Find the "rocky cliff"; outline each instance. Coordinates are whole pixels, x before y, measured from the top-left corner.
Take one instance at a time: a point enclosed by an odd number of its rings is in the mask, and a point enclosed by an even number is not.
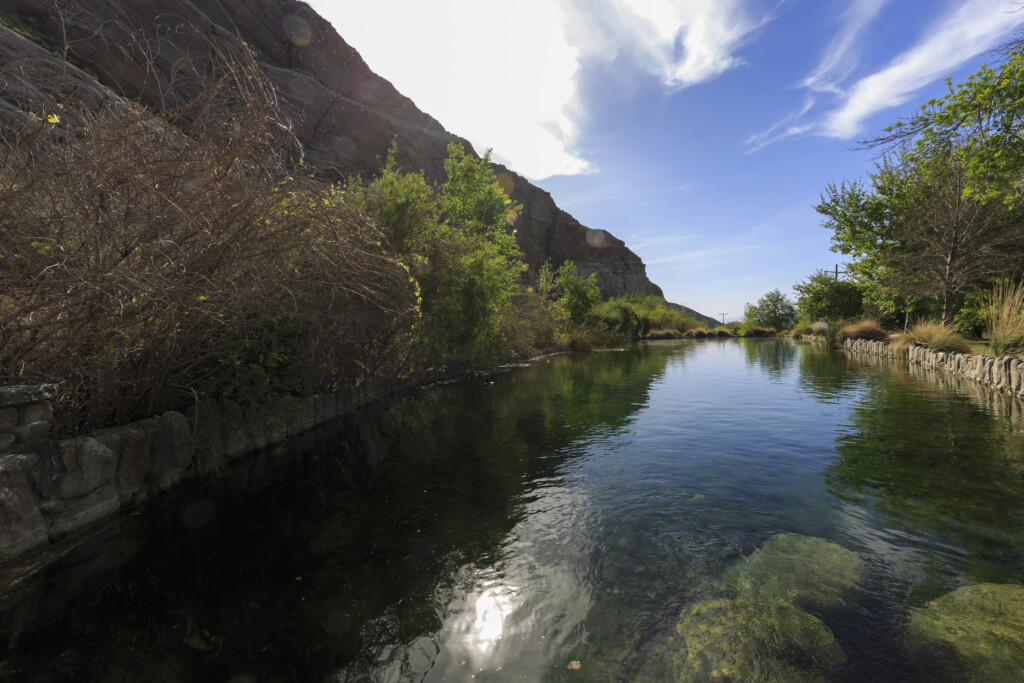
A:
[[[471,149],[468,142],[450,133],[385,80],[374,73],[331,25],[304,3],[291,0],[213,0],[201,3],[184,0],[153,0],[126,2],[119,0],[4,0],[0,19],[22,35],[0,26],[0,63],[7,69],[15,62],[41,76],[25,79],[44,88],[54,87],[98,101],[109,96],[87,74],[116,94],[151,106],[183,94],[167,87],[182,56],[216,48],[218,41],[243,40],[257,51],[260,63],[277,90],[283,112],[292,123],[310,164],[340,174],[375,172],[393,139],[397,142],[400,166],[423,169],[429,179],[442,180],[448,142],[456,141]],[[595,273],[605,295],[630,293],[663,294],[646,276],[645,265],[623,242],[606,231],[590,229],[556,206],[550,195],[507,168],[495,166],[500,182],[523,209],[516,226],[517,238],[531,269],[550,259],[553,265],[572,259],[584,274]],[[143,34],[159,78],[147,78],[149,71],[129,46]],[[173,28],[182,24],[198,28],[203,39],[185,44]],[[67,46],[67,59],[78,68],[62,73],[59,55],[42,47]],[[24,35],[38,44],[29,46]]]

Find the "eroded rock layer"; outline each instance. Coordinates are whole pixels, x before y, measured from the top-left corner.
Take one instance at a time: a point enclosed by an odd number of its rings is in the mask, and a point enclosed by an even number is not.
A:
[[[457,141],[470,150],[469,142],[450,133],[384,79],[372,72],[357,52],[343,40],[338,31],[304,3],[291,0],[223,0],[200,3],[184,0],[153,0],[126,2],[119,0],[65,0],[57,4],[43,0],[5,0],[2,18],[36,41],[56,46],[67,44],[69,60],[116,93],[152,106],[175,96],[166,89],[182,57],[214,49],[219,41],[243,40],[258,52],[260,63],[277,90],[284,113],[290,119],[312,165],[343,174],[375,172],[393,139],[398,144],[397,162],[406,169],[422,169],[432,180],[441,180],[448,142]],[[495,166],[507,190],[524,208],[517,224],[517,238],[532,269],[549,260],[555,265],[572,259],[584,274],[595,273],[604,294],[643,293],[661,295],[661,289],[647,278],[644,264],[622,241],[605,231],[588,228],[556,206],[550,195],[510,170]],[[131,46],[140,34],[145,34],[159,79],[153,79]],[[19,52],[26,38],[0,25],[0,51]],[[56,55],[33,47],[32,69],[52,69],[61,62]],[[91,92],[96,87],[78,71],[66,74],[75,86]],[[173,28],[183,25],[197,27],[202,39],[185,38]]]

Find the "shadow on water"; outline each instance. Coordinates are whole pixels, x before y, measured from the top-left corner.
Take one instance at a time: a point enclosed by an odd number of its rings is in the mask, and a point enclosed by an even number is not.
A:
[[[649,388],[670,360],[686,353],[642,346],[615,353],[557,357],[476,382],[437,387],[414,393],[299,438],[223,476],[153,502],[139,516],[123,518],[2,597],[0,620],[8,650],[0,665],[0,679],[13,681],[360,680],[400,678],[436,665],[438,646],[430,636],[459,625],[459,612],[486,607],[483,595],[499,607],[504,596],[486,588],[502,573],[513,531],[530,509],[540,487],[557,488],[565,466],[579,453],[575,442],[616,434],[646,405]],[[457,678],[460,662],[447,662]]]
[[[0,679],[15,681],[433,681],[706,680],[713,667],[773,667],[780,680],[923,681],[903,647],[908,615],[941,593],[972,582],[1024,582],[1024,418],[1017,403],[893,361],[869,362],[806,345],[771,339],[655,342],[617,352],[552,358],[481,381],[436,387],[409,394],[294,440],[217,478],[155,501],[138,516],[123,518],[2,596],[0,627],[9,649],[0,662]],[[812,568],[824,553],[864,566],[828,606],[779,602],[776,582],[818,591]],[[785,547],[815,549],[794,560]]]

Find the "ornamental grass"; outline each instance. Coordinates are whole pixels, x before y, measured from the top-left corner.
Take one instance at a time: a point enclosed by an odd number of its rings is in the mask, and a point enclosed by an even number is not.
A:
[[[860,339],[872,341],[888,341],[889,335],[881,326],[878,321],[871,319],[864,319],[843,325],[838,332],[838,341],[842,342],[848,339],[856,340]]]
[[[1024,349],[1024,287],[1024,281],[1016,282],[1007,279],[997,282],[987,299],[987,308],[984,318],[990,334],[990,345],[993,355],[997,357],[1009,354],[1020,354]]]
[[[906,350],[913,346],[922,346],[931,350],[970,354],[971,348],[965,338],[952,329],[937,322],[927,321],[920,321],[913,324],[908,330],[897,337],[894,343],[897,349]]]

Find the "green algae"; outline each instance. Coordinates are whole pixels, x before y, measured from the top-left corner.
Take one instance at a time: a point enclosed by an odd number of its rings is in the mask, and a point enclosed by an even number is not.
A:
[[[920,669],[934,674],[943,680],[957,680],[977,682],[1001,682],[1024,681],[1024,586],[1004,584],[981,584],[964,587],[933,600],[911,614],[907,629],[906,646],[911,658]]]
[[[781,599],[811,610],[834,608],[850,598],[865,573],[865,564],[856,553],[824,539],[784,533],[772,537],[760,548],[743,561],[727,570],[722,577],[726,590],[744,599],[761,600]]]
[[[728,599],[715,599],[697,603],[684,610],[676,627],[674,645],[678,647],[673,664],[673,681],[804,681],[820,679],[821,672],[845,662],[845,654],[828,628],[816,617],[793,605],[781,600],[759,603]]]

